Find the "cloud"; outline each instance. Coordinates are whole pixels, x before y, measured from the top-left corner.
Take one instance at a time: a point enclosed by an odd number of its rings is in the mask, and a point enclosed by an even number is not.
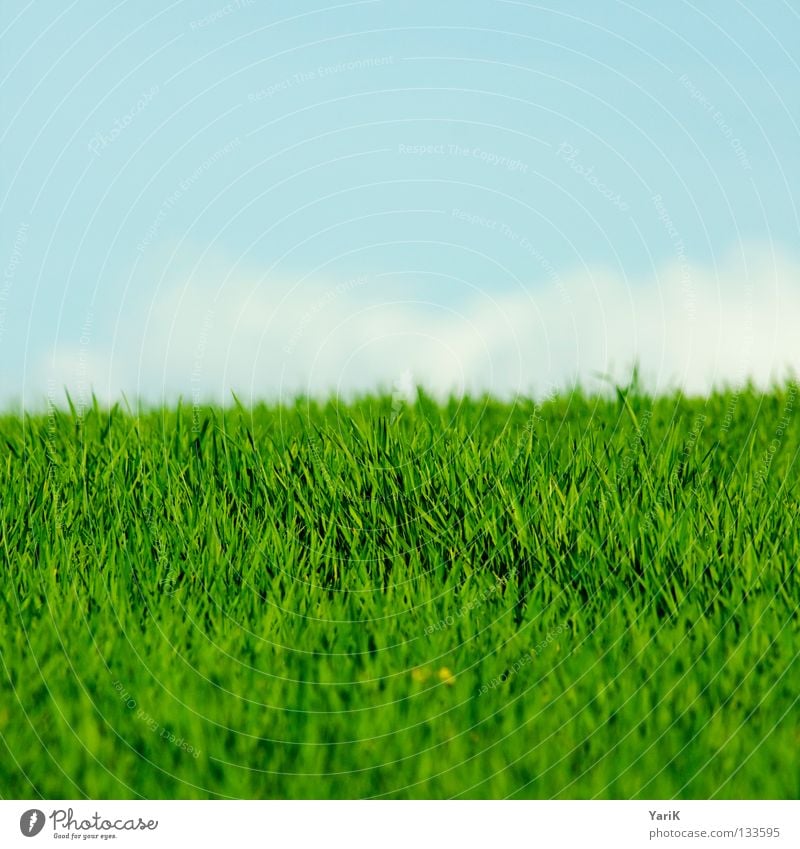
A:
[[[414,380],[438,394],[489,391],[501,397],[518,392],[541,394],[579,382],[591,390],[602,387],[601,372],[624,381],[637,361],[647,386],[657,392],[679,387],[693,393],[724,385],[739,385],[751,378],[760,386],[785,377],[800,361],[800,336],[795,328],[800,309],[800,267],[796,261],[760,248],[728,255],[717,267],[681,264],[665,267],[647,278],[628,279],[607,269],[589,269],[552,277],[546,284],[500,293],[489,287],[453,297],[452,286],[433,276],[410,281],[404,275],[380,274],[337,279],[318,275],[290,280],[203,263],[203,275],[188,271],[166,277],[152,301],[127,315],[114,342],[106,351],[59,348],[43,362],[39,375],[85,394],[88,380],[101,398],[113,398],[123,391],[130,397],[229,401],[231,389],[244,399],[356,393],[381,388],[388,392],[409,370]]]

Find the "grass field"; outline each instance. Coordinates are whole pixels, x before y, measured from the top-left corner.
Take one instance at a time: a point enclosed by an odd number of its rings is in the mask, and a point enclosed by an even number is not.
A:
[[[751,389],[692,400],[678,395],[653,399],[630,387],[605,400],[576,393],[534,402],[501,403],[484,397],[438,404],[421,393],[413,405],[377,395],[350,404],[298,401],[294,406],[150,411],[50,409],[38,416],[0,418],[5,476],[0,511],[3,571],[0,593],[0,791],[4,797],[234,797],[797,798],[800,794],[798,701],[800,561],[797,387],[792,382],[762,395]]]

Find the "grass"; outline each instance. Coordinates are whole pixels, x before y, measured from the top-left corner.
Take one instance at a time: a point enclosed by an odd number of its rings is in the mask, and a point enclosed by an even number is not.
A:
[[[5,797],[231,797],[798,798],[800,774],[790,763],[800,744],[798,721],[800,557],[797,387],[791,383],[762,394],[751,388],[698,399],[647,396],[630,386],[611,400],[570,393],[541,404],[477,398],[438,404],[424,395],[399,409],[390,396],[246,409],[169,409],[144,413],[74,408],[0,420],[5,475],[0,512],[3,580],[0,589],[0,793]]]

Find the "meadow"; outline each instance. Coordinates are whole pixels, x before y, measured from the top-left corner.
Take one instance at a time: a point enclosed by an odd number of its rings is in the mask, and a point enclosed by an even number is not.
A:
[[[0,416],[4,480],[0,496],[2,579],[0,592],[0,794],[6,798],[797,798],[800,794],[798,699],[800,695],[798,397],[792,382],[761,392],[752,387],[692,399],[677,393],[652,398],[632,384],[604,398],[571,391],[538,403],[478,397],[437,402],[420,391],[414,404],[381,394],[353,400],[219,408],[178,405],[170,409],[78,408],[70,400],[36,415]]]

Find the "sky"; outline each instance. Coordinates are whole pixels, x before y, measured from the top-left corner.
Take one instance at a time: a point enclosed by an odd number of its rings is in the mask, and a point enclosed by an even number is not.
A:
[[[716,387],[784,380],[800,362],[800,222],[795,195],[800,179],[800,9],[784,0],[640,2],[566,0],[548,5],[519,0],[290,2],[20,2],[5,0],[0,28],[0,264],[0,404],[7,408],[92,399],[228,401],[232,391],[245,400],[366,392],[416,383],[438,393],[544,394],[579,383],[589,389],[629,377],[634,362],[655,391],[707,392]]]

